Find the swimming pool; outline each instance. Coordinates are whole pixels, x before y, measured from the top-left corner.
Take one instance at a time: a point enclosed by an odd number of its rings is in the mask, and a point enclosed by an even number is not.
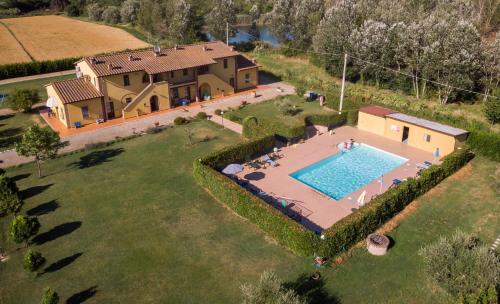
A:
[[[295,179],[336,200],[339,200],[363,186],[405,163],[408,159],[403,158],[394,154],[375,148],[365,144],[360,145],[347,152],[340,152],[293,173],[289,175]]]

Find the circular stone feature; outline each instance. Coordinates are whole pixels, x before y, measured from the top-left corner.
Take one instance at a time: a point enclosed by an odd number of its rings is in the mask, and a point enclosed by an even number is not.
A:
[[[367,238],[367,250],[373,255],[381,256],[386,254],[390,241],[388,237],[384,235],[373,233],[374,234],[370,234]]]

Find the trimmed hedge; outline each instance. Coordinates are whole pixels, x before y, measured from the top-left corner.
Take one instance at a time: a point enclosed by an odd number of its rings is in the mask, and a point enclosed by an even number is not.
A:
[[[17,77],[27,76],[48,73],[74,69],[74,62],[78,61],[81,57],[73,57],[71,58],[67,58],[55,60],[39,61],[28,62],[22,63],[17,63],[0,65],[0,80],[5,79]]]
[[[338,112],[332,112],[327,112],[320,114],[316,114],[304,116],[304,120],[306,125],[319,125],[329,127],[336,127],[344,125],[347,123],[347,116],[348,118],[347,112],[343,112],[342,114],[338,114]]]
[[[250,138],[258,138],[264,136],[271,135],[275,135],[275,134],[288,140],[303,136],[305,133],[305,125],[300,125],[300,124],[293,126],[284,125],[278,121],[274,121],[267,119],[262,119],[258,120],[255,116],[250,116],[243,119],[242,123],[243,127],[243,136]]]
[[[358,242],[364,239],[371,233],[402,210],[417,197],[423,194],[435,186],[444,179],[452,174],[462,167],[474,157],[473,153],[467,148],[456,151],[446,157],[440,166],[434,165],[422,172],[422,176],[418,179],[410,178],[396,187],[392,188],[375,198],[355,212],[345,217],[324,231],[325,239],[321,242],[318,250],[322,255],[331,257],[342,253]]]
[[[492,133],[483,131],[474,131],[469,134],[466,142],[470,146],[478,153],[483,155],[495,161],[500,162],[500,134],[496,133]]]
[[[230,179],[219,172],[215,168],[220,168],[230,163],[243,160],[246,156],[250,157],[258,153],[272,149],[274,145],[274,136],[268,136],[238,145],[229,147],[203,158],[195,160],[193,166],[194,177],[200,185],[208,190],[221,202],[229,207],[238,214],[260,227],[264,231],[280,243],[286,246],[296,253],[305,256],[313,254],[318,238],[315,234],[296,222],[289,218],[273,207],[258,197],[241,187]]]
[[[327,229],[323,231],[324,239],[320,237],[294,221],[258,197],[246,190],[218,171],[230,163],[241,162],[249,157],[253,158],[271,150],[275,143],[274,136],[270,135],[229,147],[196,160],[193,165],[194,176],[198,183],[209,191],[216,198],[241,216],[246,218],[257,225],[264,231],[280,243],[286,246],[299,255],[307,256],[318,253],[326,257],[334,257],[344,252],[358,242],[362,240],[403,209],[416,198],[421,195],[458,170],[475,156],[470,149],[465,147],[454,152],[446,157],[441,165],[434,165],[424,171],[419,179],[410,178],[398,186],[387,191],[371,201],[357,211],[345,217]],[[254,120],[249,117],[248,122]]]

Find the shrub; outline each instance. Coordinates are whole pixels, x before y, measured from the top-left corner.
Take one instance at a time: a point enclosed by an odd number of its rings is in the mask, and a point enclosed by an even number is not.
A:
[[[500,162],[500,134],[496,133],[492,133],[483,131],[474,131],[469,134],[466,142],[470,146],[477,152],[495,161]]]
[[[343,114],[338,114],[338,112],[335,112],[331,111],[333,112],[328,112],[321,114],[315,114],[306,116],[304,120],[305,120],[306,125],[318,125],[330,127],[336,127],[344,125],[347,121],[347,113],[345,112],[341,113]]]
[[[43,293],[42,297],[41,304],[55,304],[59,303],[59,297],[57,293],[58,292],[56,292],[50,288],[46,288]]]
[[[221,109],[217,109],[214,111],[215,115],[219,115],[220,116],[222,112],[222,110]]]
[[[358,121],[358,111],[356,110],[352,110],[347,112],[347,124],[350,126],[356,126]]]
[[[496,98],[489,98],[484,102],[483,111],[486,117],[490,123],[495,124],[500,122],[500,99]]]
[[[268,271],[264,271],[261,275],[258,284],[254,285],[250,284],[245,284],[241,287],[243,298],[243,303],[247,304],[268,303],[304,304],[307,303],[292,289],[286,288],[284,283],[274,272]]]
[[[207,116],[206,112],[199,112],[196,114],[196,118],[199,119],[206,119],[207,117]]]
[[[297,96],[302,97],[304,97],[305,92],[306,94],[306,90],[304,86],[305,85],[300,84],[295,86],[295,89]]]
[[[183,125],[187,123],[188,122],[186,118],[179,116],[174,119],[174,125]]]
[[[85,150],[87,151],[92,150],[100,149],[108,146],[110,144],[106,142],[94,142],[96,143],[91,143],[85,144],[84,149]]]
[[[29,217],[21,215],[17,215],[11,223],[9,233],[11,239],[16,243],[20,243],[24,242],[27,246],[29,238],[37,234],[40,227],[40,223],[36,217]]]
[[[279,99],[274,102],[274,104],[277,108],[279,113],[286,116],[293,116],[300,112],[301,110],[291,103],[288,98],[282,98],[284,99]]]
[[[155,134],[160,133],[163,129],[159,127],[155,127],[157,126],[153,127],[148,127],[145,132],[148,134]]]
[[[77,4],[73,1],[71,1],[65,8],[67,15],[73,17],[80,16],[81,13],[79,5]]]
[[[99,3],[95,2],[94,3],[90,3],[87,7],[87,14],[90,20],[95,21],[101,21],[102,19],[103,9]]]
[[[102,16],[103,21],[109,24],[116,24],[120,22],[121,17],[119,8],[115,6],[109,6],[103,11]]]
[[[44,264],[46,260],[45,259],[40,252],[29,250],[28,250],[24,256],[23,263],[23,267],[26,271],[31,272],[33,272],[37,270]]]
[[[423,257],[424,263],[424,268],[427,275],[438,283],[443,288],[449,292],[452,296],[462,300],[467,299],[469,303],[498,303],[496,302],[486,302],[470,301],[474,298],[487,298],[488,291],[492,286],[493,288],[500,283],[500,261],[493,252],[489,251],[488,247],[481,244],[478,239],[461,231],[457,231],[450,237],[446,237],[442,236],[436,243],[430,244],[420,250],[419,254]]]
[[[25,112],[29,112],[34,104],[39,102],[40,98],[37,89],[14,89],[9,96],[9,103],[12,109]]]
[[[0,216],[4,216],[8,214],[18,212],[21,208],[22,202],[18,195],[18,189],[14,181],[8,177],[3,174],[0,177]]]

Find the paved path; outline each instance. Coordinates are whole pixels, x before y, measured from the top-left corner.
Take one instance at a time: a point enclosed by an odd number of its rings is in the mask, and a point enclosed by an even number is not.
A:
[[[65,138],[70,144],[60,152],[68,152],[84,148],[86,144],[100,142],[110,141],[118,137],[124,137],[144,131],[153,126],[157,122],[161,125],[171,124],[175,118],[179,116],[186,117],[193,117],[199,112],[204,112],[212,116],[212,120],[216,123],[222,124],[222,117],[215,115],[214,112],[217,109],[224,109],[230,107],[237,107],[243,101],[250,103],[257,103],[271,99],[281,95],[288,95],[294,93],[294,88],[287,84],[279,82],[263,86],[257,90],[257,98],[251,97],[251,92],[244,94],[239,94],[216,100],[211,103],[201,105],[153,115],[148,115],[136,120],[128,121],[124,121],[124,123],[90,131],[70,136]],[[12,150],[8,150],[0,153],[0,168],[10,167],[11,166],[28,162],[32,160],[18,156],[16,152]],[[232,122],[224,118],[224,126],[240,134],[242,133],[242,126]],[[278,86],[283,92],[277,90]]]
[[[67,70],[65,71],[55,72],[51,73],[41,74],[29,76],[22,77],[12,78],[1,80],[0,81],[0,85],[8,84],[26,81],[40,79],[53,77],[67,75],[74,74],[76,70]]]

